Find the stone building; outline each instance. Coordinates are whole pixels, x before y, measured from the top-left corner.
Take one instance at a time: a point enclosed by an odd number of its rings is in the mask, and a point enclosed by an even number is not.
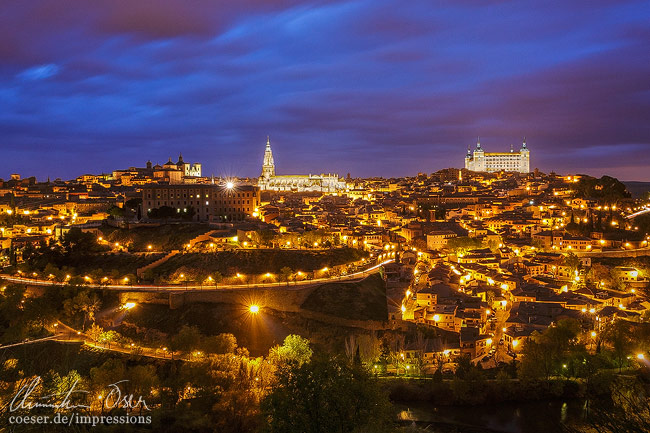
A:
[[[303,175],[276,175],[273,156],[270,145],[270,141],[267,137],[267,141],[264,156],[261,175],[258,180],[258,185],[261,190],[286,191],[297,191],[301,192],[308,191],[326,192],[328,193],[341,191],[345,191],[346,187],[346,181],[335,174]]]
[[[521,149],[516,153],[511,145],[510,152],[502,152],[488,153],[483,150],[479,139],[473,152],[468,148],[465,158],[465,168],[472,171],[479,172],[494,172],[503,171],[510,172],[529,173],[530,169],[530,152],[524,139]]]

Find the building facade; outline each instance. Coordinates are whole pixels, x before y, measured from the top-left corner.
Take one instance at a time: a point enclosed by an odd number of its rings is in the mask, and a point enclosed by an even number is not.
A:
[[[267,138],[266,148],[264,155],[261,175],[258,180],[258,185],[262,190],[285,191],[296,191],[301,192],[308,191],[329,192],[327,193],[342,191],[346,190],[346,181],[335,174],[305,175],[281,175],[279,176],[275,174],[275,166],[269,139]]]
[[[220,222],[244,220],[247,216],[254,216],[260,204],[260,189],[253,185],[236,185],[229,189],[226,185],[203,184],[180,184],[178,185],[162,185],[148,186],[142,189],[143,207],[143,215],[150,215],[153,209],[159,209],[164,206],[173,208],[180,218],[192,208],[195,213],[191,220],[198,221],[216,221]]]
[[[123,185],[143,185],[157,181],[161,181],[173,184],[178,184],[186,182],[191,182],[202,176],[202,168],[201,163],[188,163],[183,160],[181,153],[177,162],[173,162],[171,158],[162,166],[158,164],[153,165],[151,161],[148,160],[145,167],[130,167],[125,170],[114,170],[111,177]]]
[[[465,168],[472,171],[479,172],[496,172],[501,171],[525,173],[529,173],[530,169],[530,152],[526,144],[526,140],[524,139],[521,149],[516,153],[511,146],[510,152],[488,153],[483,150],[479,140],[477,140],[476,149],[471,153],[469,147],[465,158]]]

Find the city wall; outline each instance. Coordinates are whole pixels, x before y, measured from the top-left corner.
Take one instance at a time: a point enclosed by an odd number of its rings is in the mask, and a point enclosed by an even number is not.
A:
[[[168,305],[170,309],[175,309],[189,303],[223,303],[246,308],[252,304],[282,312],[297,313],[305,318],[318,321],[337,326],[365,329],[371,331],[390,329],[395,328],[387,321],[359,320],[348,319],[303,309],[300,307],[308,296],[319,286],[313,285],[299,288],[286,289],[281,287],[269,288],[230,289],[221,291],[215,290],[202,292],[196,291],[165,293],[137,292],[120,292],[120,303],[131,302]]]
[[[633,258],[637,257],[650,256],[650,249],[646,248],[641,249],[627,250],[604,251],[592,252],[580,251],[576,251],[575,254],[579,257],[604,258]]]
[[[120,292],[120,302],[129,302],[167,304],[172,310],[189,303],[222,303],[247,306],[253,304],[274,309],[279,311],[292,312],[300,312],[300,306],[317,285],[296,288],[292,287],[288,290],[282,287],[262,288],[250,288],[219,290],[159,293],[143,292]]]

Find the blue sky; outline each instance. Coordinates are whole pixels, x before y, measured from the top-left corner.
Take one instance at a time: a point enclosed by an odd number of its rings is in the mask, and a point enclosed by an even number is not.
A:
[[[162,163],[182,152],[186,160],[203,162],[204,174],[258,176],[267,134],[271,136],[278,174],[333,172],[355,176],[402,176],[462,165],[466,147],[474,144],[478,135],[486,151],[503,151],[527,138],[533,168],[564,173],[610,174],[625,180],[650,180],[650,4],[646,1],[412,1],[405,2],[380,0],[300,2],[291,0],[193,1],[149,0],[42,1],[28,0],[4,5],[0,10],[0,141],[4,156],[0,161],[0,178],[16,171],[24,176],[71,178],[84,173],[100,173],[152,161]]]

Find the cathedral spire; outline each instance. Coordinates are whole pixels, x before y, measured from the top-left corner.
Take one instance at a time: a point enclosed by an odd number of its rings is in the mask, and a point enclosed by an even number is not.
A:
[[[264,156],[261,176],[266,179],[268,179],[275,176],[275,168],[274,161],[270,144],[270,139],[267,135],[267,141]]]
[[[481,149],[480,139],[480,135],[478,138],[477,136],[477,142],[476,147],[477,149]]]

